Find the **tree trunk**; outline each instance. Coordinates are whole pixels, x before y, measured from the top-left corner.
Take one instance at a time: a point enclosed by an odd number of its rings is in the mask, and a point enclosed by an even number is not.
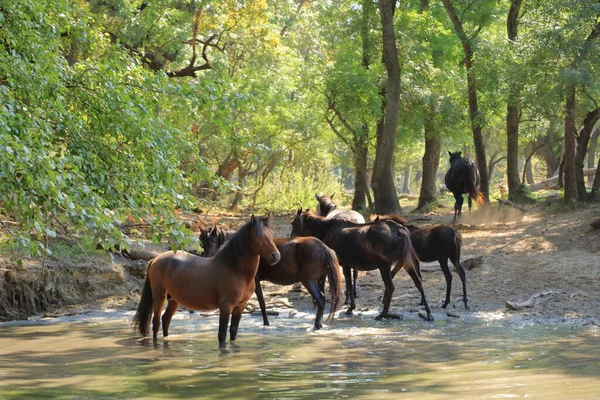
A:
[[[574,85],[569,85],[566,91],[565,114],[565,129],[564,156],[563,160],[564,164],[563,176],[564,190],[564,202],[568,204],[573,204],[578,202],[579,198],[576,186],[575,175],[575,148],[577,131],[575,121],[576,90]]]
[[[589,143],[593,128],[600,117],[600,108],[595,108],[597,109],[588,112],[584,120],[583,128],[581,130],[577,138],[577,146],[575,158],[575,180],[579,199],[584,201],[587,197],[587,193],[585,185],[585,180],[583,172],[584,170],[584,160],[587,153]]]
[[[523,175],[523,179],[522,183],[524,184],[526,181],[528,185],[534,184],[531,162],[534,150],[534,142],[529,142],[526,146],[524,150],[525,161],[524,166]]]
[[[556,157],[553,150],[553,143],[557,140],[552,140],[550,136],[546,135],[542,140],[547,143],[542,149],[542,154],[546,164],[546,178],[550,178],[556,174],[558,170],[560,162],[560,158]]]
[[[400,73],[395,38],[393,17],[395,9],[395,0],[379,0],[379,6],[382,29],[383,47],[383,58],[387,72],[385,116],[382,135],[378,140],[378,147],[379,153],[375,159],[374,170],[375,180],[373,186],[375,198],[375,212],[379,214],[400,213],[401,211],[394,183],[393,169],[394,165],[394,155],[396,144],[395,139],[398,123],[400,88]]]
[[[581,200],[579,195],[579,191],[577,187],[575,161],[576,163],[576,137],[577,133],[575,119],[576,95],[576,88],[574,83],[569,83],[566,88],[565,115],[565,136],[564,159],[564,202],[567,204],[574,204]],[[586,39],[577,55],[573,61],[571,68],[578,69],[587,56],[591,49],[593,41],[600,36],[600,13],[596,14],[596,24],[589,35]]]
[[[403,178],[403,182],[402,193],[404,193],[409,194],[410,192],[411,170],[411,165],[409,164],[410,165],[405,165],[404,169]]]
[[[355,148],[353,153],[355,170],[355,183],[354,196],[352,202],[352,209],[359,211],[367,211],[366,197],[370,194],[368,193],[367,174],[368,140],[368,127],[364,124],[363,127],[358,130],[358,137],[355,137]]]
[[[595,129],[591,136],[590,142],[588,150],[588,164],[587,162],[588,169],[596,167],[596,152],[599,134],[600,134],[600,128]],[[592,183],[594,179],[590,176],[588,179],[588,183]],[[600,158],[599,160],[598,162],[600,162]]]
[[[520,106],[519,108],[520,89],[519,85],[512,83],[510,90],[510,95],[508,100],[506,117],[507,135],[507,179],[509,196],[509,200],[519,203],[525,195],[519,179],[519,122]],[[518,38],[518,34],[519,16],[522,0],[511,0],[511,5],[507,19],[507,37],[511,46]]]
[[[442,0],[443,4],[452,23],[456,34],[460,40],[465,54],[465,62],[467,78],[468,96],[468,100],[472,133],[476,155],[476,160],[480,176],[480,190],[483,195],[485,203],[489,203],[489,181],[487,163],[481,125],[479,115],[476,77],[473,67],[473,51],[470,41],[465,32],[461,21],[457,15],[450,0]]]
[[[435,203],[437,191],[436,178],[439,165],[441,146],[441,137],[435,128],[433,111],[429,110],[425,123],[425,151],[422,160],[422,169],[423,173],[418,204],[417,208],[425,207],[429,203]]]

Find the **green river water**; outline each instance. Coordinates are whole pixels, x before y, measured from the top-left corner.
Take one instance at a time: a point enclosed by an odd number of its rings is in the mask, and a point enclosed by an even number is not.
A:
[[[217,318],[179,312],[171,325],[171,336],[154,344],[135,335],[129,323],[131,313],[93,314],[51,321],[47,319],[0,324],[0,399],[239,399],[354,398],[377,399],[489,399],[522,398],[556,399],[561,398],[584,399],[600,398],[600,333],[599,329],[471,319],[446,319],[430,323],[410,318],[399,321],[374,321],[372,316],[338,319],[333,326],[319,332],[311,332],[312,314],[293,318],[272,318],[271,327],[261,327],[262,318],[244,315],[237,343],[219,351],[216,335],[218,323]]]

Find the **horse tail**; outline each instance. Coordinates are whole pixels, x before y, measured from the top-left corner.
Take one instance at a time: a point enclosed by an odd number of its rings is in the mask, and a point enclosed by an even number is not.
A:
[[[453,232],[454,237],[453,246],[451,253],[451,261],[455,266],[458,270],[458,265],[460,262],[461,253],[461,249],[463,242],[462,236],[458,230],[454,229]]]
[[[142,291],[140,301],[133,319],[134,329],[138,328],[140,333],[144,336],[148,336],[153,310],[153,299],[151,286],[149,276],[149,269],[152,264],[151,260],[148,265],[146,279]]]
[[[327,320],[333,320],[335,313],[340,307],[340,301],[342,294],[342,289],[340,267],[336,253],[330,248],[326,247],[326,253],[328,273],[328,278],[331,296],[331,303],[330,312]]]
[[[467,182],[467,188],[468,192],[467,192],[471,199],[475,201],[478,207],[483,206],[485,200],[483,193],[478,190],[476,180],[474,176],[470,172]],[[471,167],[475,168],[472,164]],[[469,167],[469,173],[471,170]],[[475,175],[477,172],[475,169]]]

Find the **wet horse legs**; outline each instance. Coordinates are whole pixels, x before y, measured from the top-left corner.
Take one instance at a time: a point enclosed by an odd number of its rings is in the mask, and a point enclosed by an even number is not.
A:
[[[309,292],[313,298],[317,305],[317,310],[315,322],[315,330],[318,330],[322,328],[322,320],[324,312],[326,301],[323,293],[318,282],[313,280],[305,282],[302,282],[305,287]]]

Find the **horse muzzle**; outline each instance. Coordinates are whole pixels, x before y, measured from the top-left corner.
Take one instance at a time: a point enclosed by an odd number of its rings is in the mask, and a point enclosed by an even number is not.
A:
[[[278,263],[279,262],[281,258],[281,254],[278,252],[272,252],[269,257],[269,263],[270,265],[274,265]]]

